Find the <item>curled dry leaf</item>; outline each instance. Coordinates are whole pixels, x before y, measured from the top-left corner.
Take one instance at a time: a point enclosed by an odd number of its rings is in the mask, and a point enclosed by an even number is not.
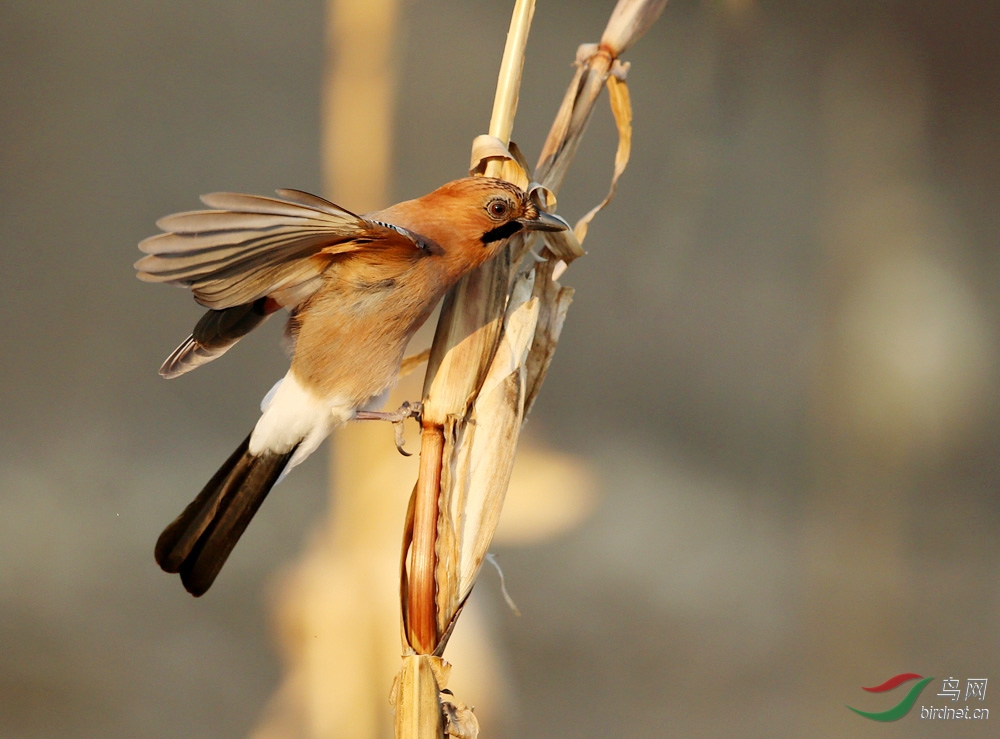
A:
[[[581,244],[581,240],[576,236],[576,226],[574,229],[560,232],[551,232],[544,234],[544,241],[549,251],[557,258],[567,265],[576,259],[586,254]],[[557,279],[558,275],[552,278]]]
[[[526,383],[525,360],[533,339],[539,311],[538,300],[532,296],[534,273],[518,277],[505,319],[503,336],[467,423],[458,428],[454,437],[446,438],[444,458],[454,460],[442,473],[441,495],[439,499],[437,593],[438,630],[441,634],[447,630],[457,609],[470,593],[498,523],[512,468],[516,447],[508,441],[517,437],[523,418]]]
[[[491,163],[499,163],[500,171],[496,176],[511,182],[524,190],[529,190],[530,179],[528,175],[526,163],[517,159],[505,143],[497,137],[487,134],[483,134],[476,137],[473,141],[469,174],[473,175],[478,174],[485,174]]]
[[[630,97],[626,81],[628,65],[616,60],[607,79],[610,103],[618,133],[618,146],[616,151],[614,171],[609,191],[605,198],[578,221],[574,228],[574,234],[579,242],[584,241],[590,223],[594,216],[608,204],[614,196],[619,179],[626,169],[630,157],[632,134],[632,111]]]
[[[402,588],[411,595],[403,608],[410,608],[407,641],[416,651],[440,651],[475,580],[493,536],[509,480],[520,427],[545,377],[573,294],[553,279],[573,260],[584,253],[580,244],[594,215],[609,202],[630,155],[631,140],[631,109],[625,79],[627,67],[616,58],[643,33],[661,12],[666,0],[620,0],[599,45],[581,46],[576,70],[542,150],[533,181],[522,154],[509,142],[533,2],[517,0],[505,50],[489,134],[475,139],[471,171],[506,178],[534,191],[538,203],[551,209],[603,88],[607,85],[620,137],[609,195],[579,222],[574,232],[546,236],[546,249],[557,258],[539,262],[532,277],[514,275],[528,246],[516,235],[504,255],[464,278],[445,301],[428,364],[424,390],[424,429],[420,474],[414,495],[417,522],[411,528],[414,566]],[[427,531],[419,512],[434,510],[437,527]],[[435,605],[434,618],[422,614],[418,629],[414,610],[426,609],[431,598]],[[434,561],[433,582],[428,582],[423,567]]]

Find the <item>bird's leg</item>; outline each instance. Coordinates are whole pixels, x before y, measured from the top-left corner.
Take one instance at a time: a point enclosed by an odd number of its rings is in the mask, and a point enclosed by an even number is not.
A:
[[[420,420],[422,409],[422,403],[418,402],[414,403],[404,401],[398,410],[387,412],[381,411],[359,410],[355,412],[355,420],[379,420],[388,421],[392,423],[400,423],[408,418],[412,417]]]
[[[422,410],[422,403],[418,402],[412,404],[405,400],[397,411],[390,412],[359,410],[355,413],[354,420],[377,420],[388,421],[393,424],[395,433],[395,443],[398,451],[406,457],[412,454],[404,450],[403,424],[406,419],[412,417],[420,423]]]

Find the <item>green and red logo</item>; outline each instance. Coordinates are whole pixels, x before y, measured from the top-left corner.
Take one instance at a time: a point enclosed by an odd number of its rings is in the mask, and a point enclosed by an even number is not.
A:
[[[867,712],[848,706],[847,707],[859,715],[868,719],[881,722],[886,722],[898,720],[908,713],[926,685],[934,679],[933,677],[924,678],[920,675],[915,673],[902,673],[890,678],[880,685],[873,687],[862,687],[865,691],[880,693],[890,691],[904,683],[916,679],[920,681],[912,686],[904,698],[895,706],[885,711],[879,712]]]

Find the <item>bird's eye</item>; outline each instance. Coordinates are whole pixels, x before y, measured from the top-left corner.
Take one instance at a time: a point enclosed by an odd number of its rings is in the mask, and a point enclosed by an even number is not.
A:
[[[500,220],[506,218],[511,211],[511,206],[510,202],[501,198],[492,200],[488,203],[487,208],[489,215],[495,219]]]

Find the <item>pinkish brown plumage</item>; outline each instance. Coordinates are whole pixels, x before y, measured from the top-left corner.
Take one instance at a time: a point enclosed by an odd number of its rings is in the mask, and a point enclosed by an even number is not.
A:
[[[516,186],[492,178],[472,177],[449,182],[428,195],[361,217],[313,195],[293,190],[278,190],[280,199],[220,192],[201,198],[212,210],[176,214],[157,221],[164,232],[139,244],[147,255],[136,263],[139,279],[186,286],[209,311],[160,369],[164,377],[175,377],[218,357],[280,307],[290,311],[287,332],[293,349],[290,370],[262,402],[262,415],[252,432],[181,515],[165,529],[157,543],[156,558],[163,570],[179,573],[186,588],[197,597],[207,590],[274,482],[318,447],[331,430],[375,406],[395,381],[407,342],[457,279],[497,254],[512,234],[522,230],[561,230],[568,227],[563,220],[539,210],[530,197]]]

